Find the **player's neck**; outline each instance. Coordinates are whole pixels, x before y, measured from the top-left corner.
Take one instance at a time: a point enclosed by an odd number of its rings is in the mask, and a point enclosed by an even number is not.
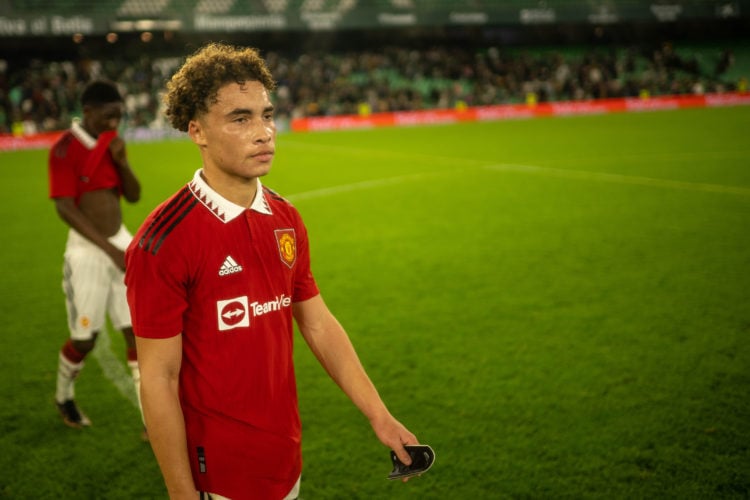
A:
[[[210,187],[225,199],[237,205],[247,208],[251,206],[256,194],[258,182],[256,177],[249,178],[241,177],[220,172],[208,171],[205,168],[201,174],[203,178]]]

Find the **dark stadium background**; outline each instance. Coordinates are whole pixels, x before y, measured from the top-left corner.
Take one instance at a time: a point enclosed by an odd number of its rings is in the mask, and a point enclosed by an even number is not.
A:
[[[157,204],[183,186],[200,162],[193,144],[159,124],[158,94],[172,67],[206,40],[220,40],[256,46],[271,58],[280,84],[278,153],[266,183],[297,206],[310,229],[314,272],[328,303],[347,328],[363,362],[392,411],[437,452],[436,464],[427,474],[404,485],[387,481],[390,459],[362,417],[331,382],[298,337],[295,352],[304,434],[303,499],[634,499],[746,499],[750,494],[750,259],[750,92],[750,1],[687,0],[496,1],[492,0],[126,0],[106,1],[0,0],[0,219],[3,237],[0,253],[0,499],[165,499],[164,485],[148,444],[140,441],[141,425],[118,334],[104,333],[77,386],[77,398],[95,424],[83,433],[63,426],[53,404],[58,348],[67,335],[60,270],[66,231],[47,196],[47,144],[78,112],[75,98],[93,67],[119,83],[133,108],[123,127],[131,163],[144,184],[141,202],[123,207],[126,223],[133,230]],[[379,104],[411,126],[377,128],[364,120]],[[290,132],[293,114],[340,125],[341,130]],[[551,74],[568,65],[568,86],[550,87]]]
[[[566,88],[564,92],[537,91],[536,102],[638,96],[648,85],[637,79],[650,66],[662,73],[658,88],[645,89],[651,95],[746,91],[749,62],[750,0],[645,1],[641,0],[610,1],[502,2],[495,0],[319,0],[165,0],[150,2],[139,0],[94,1],[90,0],[5,0],[0,3],[0,133],[10,133],[23,114],[33,114],[39,131],[67,127],[75,107],[74,96],[82,81],[95,76],[117,80],[126,94],[150,93],[150,102],[144,116],[127,116],[126,127],[149,125],[158,115],[158,92],[176,63],[201,44],[212,39],[255,46],[276,62],[279,57],[284,65],[295,64],[297,75],[277,74],[290,96],[278,106],[282,117],[310,93],[328,93],[332,102],[316,94],[297,115],[356,114],[369,91],[390,92],[357,66],[351,74],[342,72],[360,54],[388,57],[388,86],[403,85],[402,93],[391,89],[386,111],[524,102],[528,92],[518,88],[528,81],[550,80],[558,64],[553,58],[560,56],[577,72],[595,64],[604,69],[604,79],[621,81],[618,90],[575,92]],[[425,90],[431,79],[462,81],[464,86],[479,85],[482,70],[488,71],[481,84],[502,89],[493,97],[480,99],[456,95],[440,98],[436,90]],[[407,57],[434,58],[417,77],[428,82],[417,88]],[[49,66],[56,62],[72,64],[79,84],[61,98],[59,88],[70,81],[72,72]],[[313,63],[323,60],[324,76],[306,83]],[[365,71],[372,73],[384,61],[375,59],[366,63]],[[99,73],[91,74],[92,62],[102,65]],[[498,54],[502,63],[492,62],[487,53]],[[519,70],[511,67],[519,62],[528,66]],[[154,74],[154,66],[162,67],[162,74]]]

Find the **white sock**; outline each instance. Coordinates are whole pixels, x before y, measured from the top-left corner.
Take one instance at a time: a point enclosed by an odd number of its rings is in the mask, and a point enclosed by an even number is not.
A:
[[[75,363],[66,358],[61,352],[59,355],[59,360],[57,377],[56,400],[59,403],[64,403],[65,401],[74,399],[75,391],[75,380],[84,366],[84,362]]]
[[[141,401],[140,386],[140,373],[139,366],[137,360],[132,360],[127,362],[129,368],[130,368],[134,384],[138,402],[138,404],[142,419],[145,423]]]

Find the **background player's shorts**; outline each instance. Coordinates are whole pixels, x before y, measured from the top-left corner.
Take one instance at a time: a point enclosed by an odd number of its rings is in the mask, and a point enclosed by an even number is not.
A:
[[[301,476],[300,476],[291,491],[287,495],[283,500],[296,500],[299,496],[300,487],[301,483]],[[231,500],[223,496],[211,493],[205,494],[207,495],[201,494],[200,497],[201,499],[216,500]]]
[[[124,284],[124,274],[103,250],[72,229],[69,232],[64,257],[63,282],[71,338],[75,340],[90,340],[94,332],[100,332],[104,326],[107,313],[114,327],[120,329],[131,326],[131,319],[126,297],[126,288]],[[133,236],[122,225],[117,234],[108,239],[118,249],[125,250]]]

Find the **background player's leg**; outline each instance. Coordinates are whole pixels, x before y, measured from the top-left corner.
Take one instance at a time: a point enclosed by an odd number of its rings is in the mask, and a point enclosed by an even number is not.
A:
[[[109,288],[107,310],[113,326],[121,331],[124,337],[126,349],[126,357],[128,366],[131,372],[142,420],[145,423],[142,410],[140,388],[140,372],[138,363],[135,339],[129,308],[126,295],[126,288],[124,284],[124,276],[123,272],[114,266],[110,266],[110,271],[111,275]],[[126,239],[125,243],[130,241],[130,235],[125,231]],[[143,438],[147,440],[147,436],[144,430]]]
[[[59,355],[56,392],[56,403],[66,425],[77,428],[91,425],[91,421],[77,407],[74,401],[75,395],[75,381],[84,365],[84,360],[95,344],[96,334],[95,332],[92,339],[85,341],[68,339],[61,349]]]
[[[137,397],[142,419],[143,419],[143,414],[141,402],[140,387],[140,374],[134,336],[132,327],[126,327],[122,329],[126,344],[126,349],[127,363],[131,373]]]
[[[145,419],[141,402],[140,383],[140,373],[137,356],[133,331],[131,327],[123,328],[122,331],[126,341],[126,349],[127,363],[131,373],[136,393],[139,410],[144,427],[141,436],[142,440],[148,441],[148,435],[145,426]]]
[[[65,294],[70,338],[62,347],[59,358],[56,394],[56,403],[66,425],[79,427],[91,425],[90,420],[78,409],[74,399],[75,393],[75,382],[84,365],[84,359],[94,347],[98,333],[103,328],[106,308],[108,283],[106,266],[109,259],[95,246],[73,231],[70,231],[64,257],[63,278],[63,290]]]

